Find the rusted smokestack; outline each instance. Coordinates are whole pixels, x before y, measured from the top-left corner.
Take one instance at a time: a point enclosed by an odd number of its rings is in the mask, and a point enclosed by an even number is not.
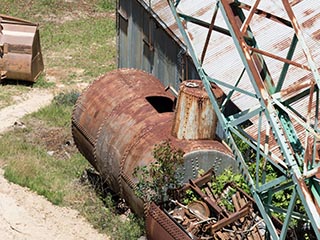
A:
[[[187,80],[182,83],[180,88],[175,115],[172,131],[173,136],[179,139],[195,140],[204,139],[214,139],[216,130],[217,122],[217,118],[214,110],[211,103],[208,95],[202,83],[202,81],[198,80]],[[212,90],[217,99],[221,102],[223,94],[222,90],[216,86],[217,85],[212,84]]]

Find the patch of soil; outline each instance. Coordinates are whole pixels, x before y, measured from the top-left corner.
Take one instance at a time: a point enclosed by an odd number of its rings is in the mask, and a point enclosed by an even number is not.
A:
[[[1,239],[11,240],[16,239],[36,240],[49,239],[74,240],[83,239],[91,239],[104,240],[109,239],[107,236],[100,234],[87,223],[83,217],[81,217],[77,211],[66,208],[58,207],[53,205],[44,198],[21,186],[9,183],[3,176],[3,170],[0,170],[0,231]]]
[[[42,107],[49,104],[53,98],[53,94],[47,90],[33,89],[33,90],[27,93],[21,97],[21,101],[14,105],[9,106],[0,110],[0,133],[9,130],[14,126],[14,123],[27,114],[38,110]]]
[[[44,21],[60,24],[70,21],[78,19],[83,19],[91,17],[102,18],[110,18],[114,19],[115,18],[115,14],[113,12],[112,14],[104,12],[88,11],[87,12],[79,11],[75,10],[77,11],[73,11],[67,12],[61,16],[60,17],[54,14],[50,14],[46,16],[41,16],[43,20]]]
[[[61,131],[62,130],[58,128],[55,128],[51,129],[45,130],[42,132],[40,132],[40,136],[46,146],[46,149],[54,155],[59,158],[65,159],[66,158],[70,158],[70,155],[77,152],[77,149],[74,144],[72,139],[71,134],[67,134]]]
[[[62,159],[69,159],[72,154],[78,152],[73,140],[72,136],[71,131],[65,131],[61,128],[55,127],[50,127],[46,126],[40,121],[29,123],[33,125],[32,126],[33,131],[29,132],[26,137],[27,141],[29,141],[34,144],[43,146],[47,151],[48,154],[57,158]]]

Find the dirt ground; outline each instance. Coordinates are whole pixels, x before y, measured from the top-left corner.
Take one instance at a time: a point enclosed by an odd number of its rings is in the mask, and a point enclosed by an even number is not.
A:
[[[0,168],[0,239],[10,240],[13,239],[23,240],[52,239],[70,240],[77,239],[110,239],[105,235],[100,234],[82,217],[81,217],[77,211],[62,207],[55,206],[42,197],[32,192],[28,189],[15,184],[9,183],[3,176],[4,171]],[[53,98],[53,94],[49,90],[34,89],[25,95],[21,96],[21,101],[15,104],[0,110],[0,138],[2,132],[9,130],[13,127],[15,122],[19,122],[19,119],[26,114],[36,111],[40,108],[50,103]]]
[[[40,109],[41,107],[49,104],[53,98],[53,93],[47,90],[33,89],[33,90],[19,97],[16,104],[9,106],[0,110],[0,133],[1,133],[13,127],[15,122],[25,115],[29,113],[34,112]]]

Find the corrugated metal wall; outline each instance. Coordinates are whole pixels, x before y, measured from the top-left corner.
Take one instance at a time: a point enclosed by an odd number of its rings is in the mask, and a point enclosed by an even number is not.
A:
[[[117,10],[118,52],[118,68],[135,68],[144,70],[156,76],[165,86],[170,85],[174,87],[177,91],[179,87],[181,80],[190,79],[199,79],[196,71],[191,61],[187,60],[183,49],[152,16],[137,0],[119,0]],[[185,62],[189,63],[187,68]]]

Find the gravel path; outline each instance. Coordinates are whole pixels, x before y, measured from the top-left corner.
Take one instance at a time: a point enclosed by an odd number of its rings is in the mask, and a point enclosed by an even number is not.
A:
[[[28,189],[15,184],[9,183],[3,176],[4,171],[0,168],[0,239],[7,240],[15,239],[16,240],[41,240],[45,239],[50,240],[69,240],[92,239],[96,240],[105,239],[110,239],[105,235],[100,234],[82,217],[81,217],[77,211],[67,208],[55,206],[44,198],[32,192]],[[0,133],[9,130],[13,125],[17,121],[26,114],[36,111],[42,107],[49,104],[53,98],[53,94],[45,90],[35,89],[20,98],[23,100],[14,105],[4,108],[0,110]]]
[[[46,90],[37,89],[33,89],[33,90],[24,95],[18,98],[20,98],[17,104],[9,106],[0,110],[0,133],[10,129],[16,121],[17,121],[25,115],[29,113],[37,111],[44,106],[49,105],[53,98],[53,94],[50,91]]]

